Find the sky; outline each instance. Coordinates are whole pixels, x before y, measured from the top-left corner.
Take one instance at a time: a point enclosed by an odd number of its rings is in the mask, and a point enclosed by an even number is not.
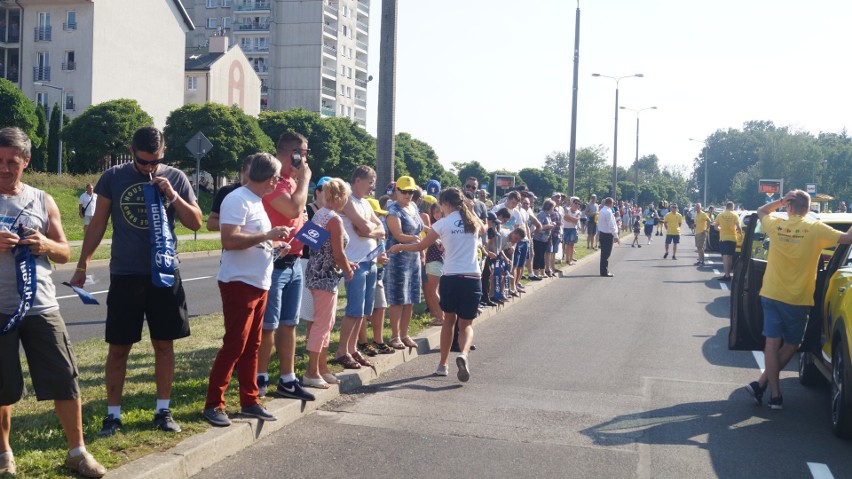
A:
[[[615,80],[591,77],[593,73],[615,77],[643,74],[643,78],[628,77],[619,82],[619,105],[637,110],[657,106],[640,114],[639,156],[657,154],[661,166],[690,170],[703,145],[689,138],[703,140],[717,130],[740,129],[746,121],[767,120],[796,131],[839,132],[852,124],[852,64],[848,58],[852,2],[845,0],[790,1],[786,0],[580,0],[580,25],[577,148],[604,145],[611,165],[614,135]],[[518,169],[543,166],[548,153],[570,150],[574,34],[577,2],[572,0],[398,0],[396,132],[407,132],[432,146],[446,168],[453,162],[479,161],[486,169]],[[381,0],[371,0],[369,73],[376,78],[368,84],[367,130],[376,135],[381,9]],[[618,166],[630,167],[636,156],[636,113],[619,110]]]

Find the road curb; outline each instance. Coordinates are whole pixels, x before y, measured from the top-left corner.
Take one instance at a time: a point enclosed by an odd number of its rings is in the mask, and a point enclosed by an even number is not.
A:
[[[343,382],[326,390],[312,389],[317,401],[306,402],[289,399],[273,399],[263,403],[268,411],[278,417],[278,421],[266,422],[255,419],[241,419],[237,416],[232,417],[233,425],[225,428],[212,428],[188,438],[169,450],[148,455],[110,471],[105,477],[111,479],[181,479],[188,478],[217,463],[251,446],[256,442],[311,413],[342,394],[346,394],[369,384],[384,373],[439,348],[441,327],[436,326],[423,330],[414,340],[419,347],[405,349],[391,355],[381,355],[370,358],[376,369],[362,368],[358,370],[347,370],[337,375]],[[526,284],[526,293],[498,308],[487,308],[477,317],[475,323],[480,324],[501,315],[548,285],[553,281],[571,275],[565,271],[570,267],[563,264],[559,269],[560,276]],[[597,251],[578,261],[571,269],[575,269],[577,264],[583,263],[599,255]]]

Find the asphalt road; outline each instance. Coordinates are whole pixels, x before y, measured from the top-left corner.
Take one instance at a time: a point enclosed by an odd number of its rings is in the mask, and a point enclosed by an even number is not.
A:
[[[483,477],[625,478],[746,477],[799,478],[852,477],[852,456],[849,443],[834,438],[829,429],[828,390],[801,388],[792,367],[782,375],[785,411],[755,406],[741,388],[759,375],[758,354],[727,351],[728,293],[715,278],[719,256],[710,256],[714,264],[697,270],[694,249],[684,244],[677,260],[663,260],[660,239],[641,249],[616,246],[611,263],[615,278],[599,278],[596,261],[586,261],[548,287],[531,294],[522,308],[514,308],[476,329],[477,351],[471,354],[471,382],[457,381],[453,362],[449,378],[432,377],[438,354],[431,354],[397,368],[373,384],[338,400],[196,476],[202,478],[332,477],[404,478]]]
[[[106,313],[106,300],[110,277],[107,261],[97,261],[90,264],[87,273],[94,282],[86,284],[85,289],[94,294],[100,305],[84,305],[72,289],[60,283],[71,280],[74,264],[62,267],[52,273],[53,280],[56,285],[61,314],[65,320],[72,342],[77,342],[92,338],[103,338]],[[181,257],[180,270],[187,298],[188,310],[191,317],[222,311],[222,306],[215,278],[219,268],[219,254],[215,252],[211,255],[186,254]]]

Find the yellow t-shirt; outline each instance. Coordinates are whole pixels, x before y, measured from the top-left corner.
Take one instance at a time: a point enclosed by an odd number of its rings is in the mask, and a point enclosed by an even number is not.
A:
[[[822,250],[837,244],[842,233],[823,223],[794,215],[788,219],[776,218],[766,214],[761,222],[763,230],[770,239],[766,270],[764,274],[760,296],[794,305],[812,306],[819,258]]]
[[[719,232],[720,234],[719,241],[732,241],[736,242],[737,240],[736,234],[739,223],[739,217],[731,211],[727,210],[719,214],[715,220],[715,224],[720,227]]]
[[[707,231],[707,226],[710,219],[706,212],[702,210],[702,211],[697,214],[694,219],[695,223],[695,234],[701,234]]]
[[[667,235],[680,235],[680,225],[682,224],[684,217],[679,213],[671,211],[664,216],[663,221],[666,226],[666,231]]]

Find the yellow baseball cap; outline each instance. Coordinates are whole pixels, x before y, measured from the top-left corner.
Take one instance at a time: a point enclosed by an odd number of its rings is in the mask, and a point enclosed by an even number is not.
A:
[[[397,189],[405,191],[409,191],[419,189],[415,182],[413,178],[409,176],[402,176],[397,179],[396,184]]]
[[[376,214],[384,215],[388,215],[388,211],[381,209],[380,204],[378,200],[374,198],[367,198],[367,200],[373,210]]]
[[[431,195],[424,195],[421,200],[423,202],[430,205],[437,203],[437,198]]]

